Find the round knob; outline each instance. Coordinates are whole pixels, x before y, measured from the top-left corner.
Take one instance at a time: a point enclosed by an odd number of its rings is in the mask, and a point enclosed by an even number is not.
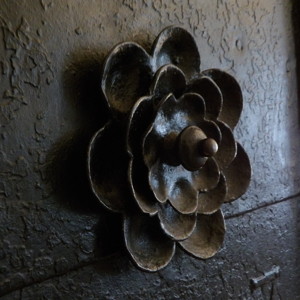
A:
[[[207,160],[207,158],[212,156],[216,153],[218,149],[218,145],[215,140],[211,138],[207,138],[205,134],[199,127],[195,126],[189,126],[183,130],[180,134],[178,138],[178,156],[180,161],[184,168],[190,171],[195,171],[200,169],[204,165]]]
[[[206,156],[207,157],[211,157],[216,154],[216,153],[218,150],[218,145],[216,141],[214,139],[210,138],[207,138],[201,141],[200,140],[199,147],[199,151],[200,155]]]

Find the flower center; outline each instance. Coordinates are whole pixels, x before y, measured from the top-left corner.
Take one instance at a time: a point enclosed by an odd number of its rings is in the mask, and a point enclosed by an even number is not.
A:
[[[218,145],[216,141],[212,138],[208,138],[205,134],[199,127],[195,126],[186,127],[180,134],[179,133],[177,147],[178,145],[178,155],[182,165],[186,169],[190,171],[195,171],[200,169],[204,165],[208,158],[216,154],[218,150]]]

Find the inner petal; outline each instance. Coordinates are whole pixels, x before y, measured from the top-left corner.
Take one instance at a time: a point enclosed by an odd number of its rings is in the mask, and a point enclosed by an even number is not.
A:
[[[185,77],[183,73],[180,69],[173,65],[165,65],[159,69],[155,75],[154,81],[150,89],[156,100],[156,101],[160,101],[163,97],[171,93],[176,97],[180,97],[183,93],[186,87],[186,82]]]
[[[179,212],[183,214],[190,214],[195,212],[197,208],[198,204],[198,192],[196,191],[188,180],[184,178],[179,178],[176,182],[173,187],[169,196],[169,200],[173,207]]]
[[[207,108],[206,117],[208,119],[213,119],[213,120],[217,119],[221,111],[222,105],[223,100],[221,92],[219,88],[211,78],[204,76],[196,79],[191,82],[188,87],[188,91],[189,91],[200,94],[203,98],[205,100],[206,108]]]
[[[152,189],[155,196],[159,202],[165,202],[173,189],[174,184],[178,181],[178,178],[187,178],[187,180],[190,180],[190,173],[181,166],[171,166],[158,160],[157,160],[151,168],[149,172],[149,183]]]
[[[192,173],[193,183],[195,187],[198,191],[205,192],[206,192],[216,187],[219,181],[220,173],[218,166],[214,158],[210,157],[212,158],[208,158],[205,164],[200,170],[193,172]]]
[[[217,120],[217,124],[222,134],[222,139],[219,145],[219,147],[218,151],[215,156],[215,158],[218,163],[219,168],[222,170],[228,167],[236,155],[237,148],[235,140],[232,132],[229,126],[228,127],[225,123],[218,121]]]
[[[225,178],[223,174],[221,174],[219,182],[217,186],[213,189],[207,192],[201,193],[199,195],[197,212],[199,213],[206,214],[211,214],[215,212],[220,208],[224,201],[226,197],[227,189]]]
[[[143,145],[144,157],[146,165],[150,168],[158,158],[165,154],[165,153],[161,153],[166,149],[176,151],[176,149],[169,149],[167,144],[170,136],[175,136],[181,132],[185,128],[191,125],[204,123],[205,105],[204,100],[198,94],[187,93],[177,100],[171,93],[163,99],[161,103],[156,116],[152,125],[145,136]],[[174,153],[166,153],[167,157],[168,156]],[[215,124],[211,124],[216,128]]]

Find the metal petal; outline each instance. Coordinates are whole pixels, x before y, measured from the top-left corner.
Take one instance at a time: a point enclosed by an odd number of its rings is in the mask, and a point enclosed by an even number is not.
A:
[[[235,157],[236,155],[237,148],[235,140],[232,132],[230,128],[225,124],[222,122],[218,121],[216,122],[220,130],[222,135],[222,139],[220,143],[219,144],[219,148],[217,152],[214,156],[217,162],[220,169],[221,170],[222,170],[228,167]]]
[[[104,67],[101,86],[110,107],[113,113],[117,114],[117,116],[124,115],[130,112],[135,102],[141,97],[148,94],[153,72],[152,73],[151,58],[142,47],[137,44],[130,42],[126,42],[118,45],[112,49],[105,62]]]
[[[164,203],[166,204],[161,205],[158,215],[162,228],[168,236],[175,240],[183,240],[189,237],[192,233],[196,225],[196,214],[192,214],[188,215],[179,213],[175,210],[168,203]]]
[[[215,188],[217,185],[219,181],[220,175],[220,171],[217,164],[215,160],[211,156],[206,162],[204,166],[198,171],[192,172],[193,184],[193,185],[198,191],[202,192],[206,192]]]
[[[128,201],[131,197],[127,182],[127,174],[128,158],[124,150],[124,146],[120,128],[115,123],[108,123],[95,134],[90,143],[88,151],[88,172],[89,178],[93,192],[102,204],[109,209],[116,212],[124,212],[128,205]]]
[[[221,173],[219,182],[217,186],[213,189],[205,193],[200,193],[198,199],[198,207],[197,212],[203,214],[211,214],[215,212],[220,208],[224,201],[226,196],[227,191],[227,187],[224,175],[222,174]]]
[[[227,73],[218,69],[211,69],[201,72],[207,76],[211,78],[217,84],[221,91],[223,98],[223,104],[219,119],[229,125],[231,129],[234,129],[239,120],[243,106],[243,100],[241,88],[235,78]]]
[[[206,76],[201,77],[194,80],[188,85],[187,91],[200,94],[203,98],[205,102],[206,108],[206,118],[214,120],[217,119],[221,111],[222,107],[223,99],[222,94],[219,88],[214,81],[210,78]]]
[[[204,215],[200,214],[196,217],[198,218],[196,227],[191,236],[187,239],[178,243],[183,247],[183,249],[194,256],[198,258],[206,259],[211,257],[215,255],[218,251],[222,245],[224,239],[225,233],[225,225],[223,215],[220,210],[210,215]]]
[[[144,136],[149,127],[153,119],[154,112],[152,98],[151,96],[147,96],[139,99],[135,104],[131,112],[129,119],[129,125],[127,131],[127,149],[129,153],[135,156],[142,154],[142,144]]]
[[[170,191],[169,198],[169,200],[171,204],[179,213],[184,214],[190,214],[194,213],[197,209],[198,203],[198,193],[188,180],[185,178],[181,178],[176,181],[174,185]]]
[[[184,72],[188,79],[192,78],[194,76],[199,73],[200,63],[200,57],[196,43],[193,37],[184,29],[179,27],[172,26],[168,27],[161,32],[155,41],[153,47],[153,52],[154,64],[157,69],[162,66],[168,64],[172,64],[180,68]]]
[[[136,159],[131,159],[129,166],[129,180],[131,189],[135,200],[142,211],[151,215],[157,214],[157,203],[155,198],[153,194],[150,189],[148,181],[148,170],[141,159],[140,160]]]
[[[149,183],[154,194],[156,198],[159,202],[164,203],[170,195],[174,185],[178,180],[180,178],[190,178],[190,172],[186,170],[181,166],[171,166],[162,162],[158,159],[149,170]]]
[[[175,242],[168,238],[163,232],[160,226],[157,218],[142,214],[132,214],[124,217],[124,233],[126,246],[133,260],[137,266],[144,270],[153,272],[164,268],[171,260],[175,252]]]
[[[173,65],[165,65],[159,69],[155,75],[154,81],[151,88],[151,92],[154,96],[157,101],[161,101],[162,98],[171,93],[178,99],[183,93],[186,87],[186,82],[185,77],[183,73],[180,69]]]
[[[249,185],[251,177],[251,167],[249,159],[247,154],[241,145],[237,142],[237,154],[235,158],[229,166],[228,168],[223,171],[227,182],[228,190],[227,196],[224,202],[230,202],[237,199],[245,193]]]

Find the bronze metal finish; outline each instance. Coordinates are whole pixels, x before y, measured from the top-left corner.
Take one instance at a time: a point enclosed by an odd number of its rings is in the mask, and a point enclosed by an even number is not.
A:
[[[225,227],[223,215],[220,209],[222,204],[237,199],[246,192],[250,181],[251,169],[247,154],[240,144],[236,142],[232,131],[239,120],[242,109],[243,100],[240,86],[232,76],[217,69],[211,69],[200,72],[200,56],[194,38],[185,30],[178,27],[168,27],[161,32],[155,41],[150,55],[136,43],[128,42],[117,45],[108,55],[104,65],[101,86],[112,115],[111,120],[96,133],[89,146],[88,161],[89,177],[92,189],[101,203],[111,211],[122,213],[124,217],[124,234],[125,244],[135,264],[143,270],[156,271],[166,266],[175,254],[176,245],[180,245],[186,252],[198,258],[206,259],[215,255],[220,248],[224,239]],[[122,180],[127,175],[128,181]]]

